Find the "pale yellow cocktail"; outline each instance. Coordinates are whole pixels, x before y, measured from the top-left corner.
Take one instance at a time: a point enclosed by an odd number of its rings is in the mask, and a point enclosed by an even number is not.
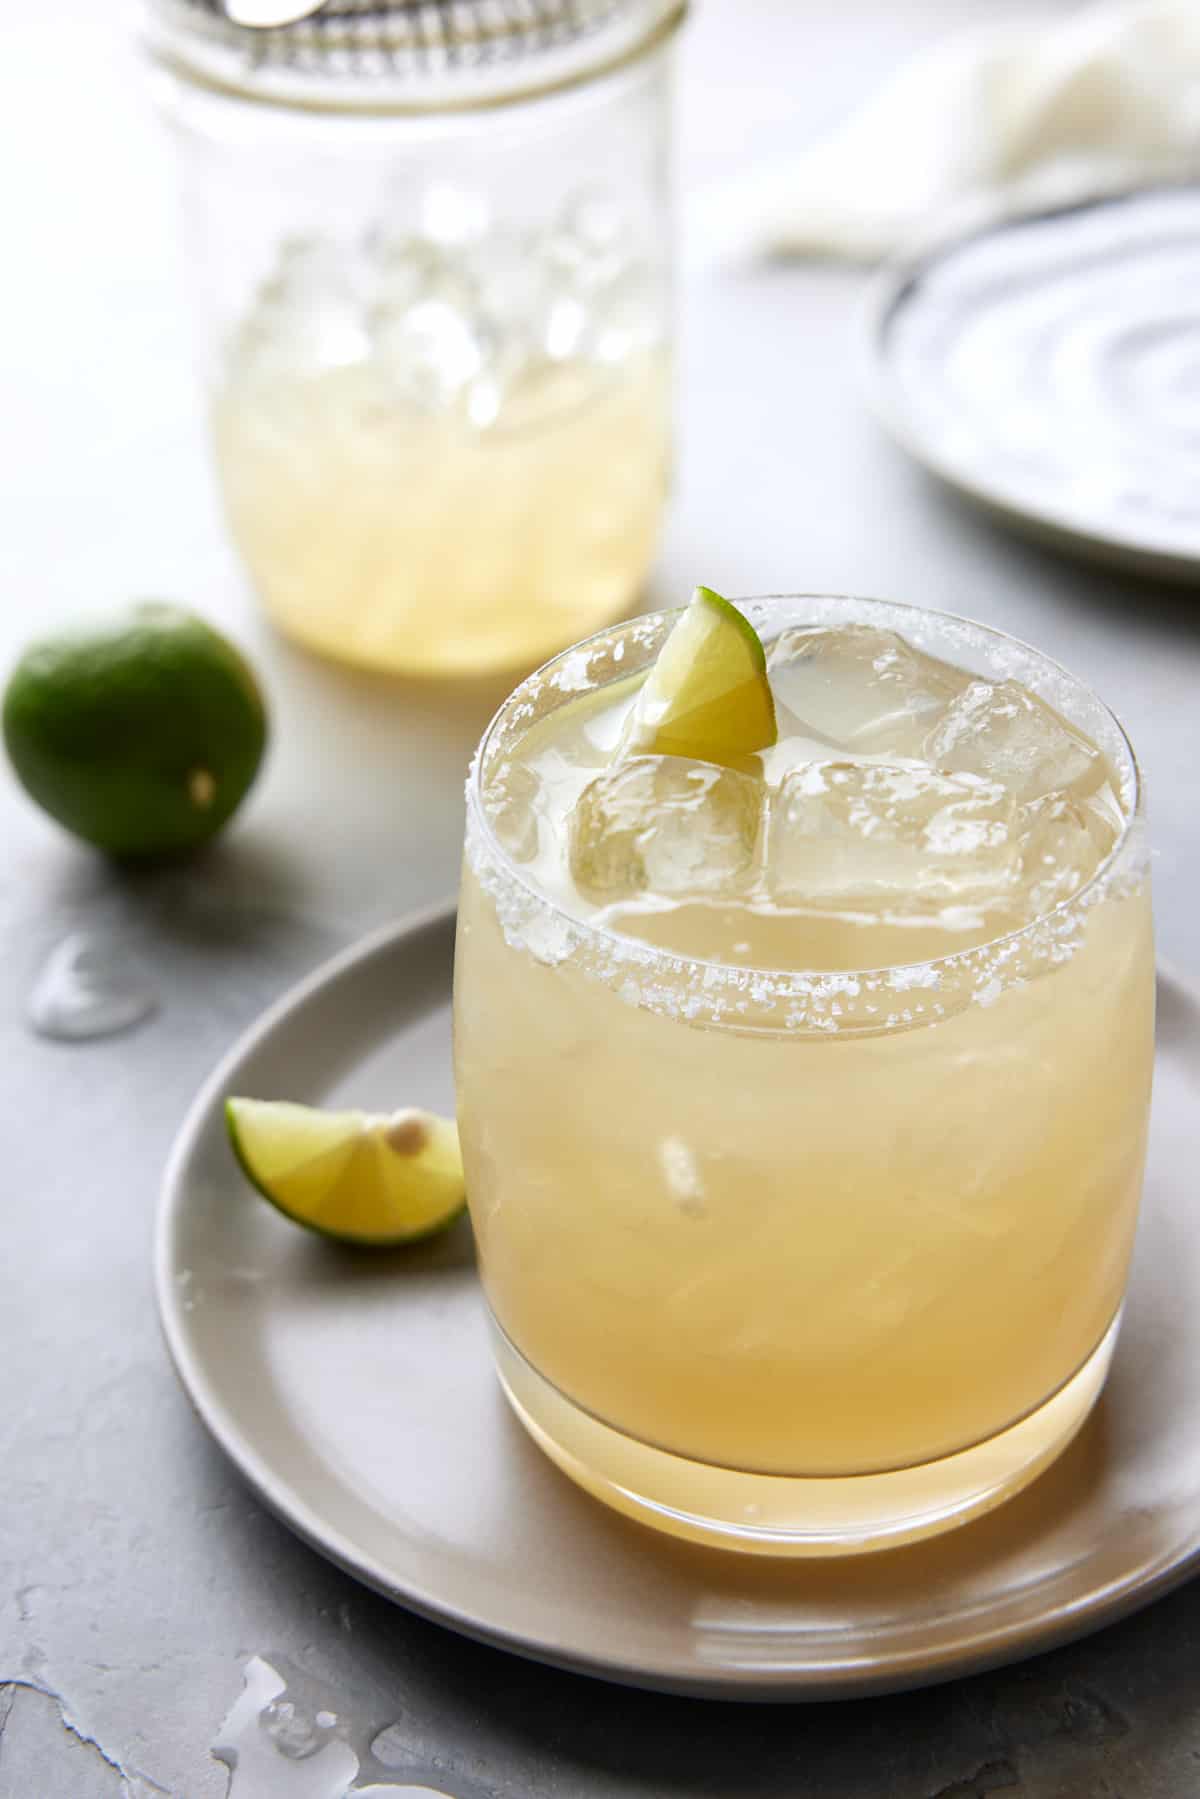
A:
[[[567,1471],[610,1503],[682,1534],[768,1552],[842,1551],[904,1540],[967,1518],[1033,1478],[1080,1426],[1103,1384],[1124,1290],[1140,1192],[1152,1064],[1153,950],[1135,765],[1118,725],[1085,687],[1029,649],[976,626],[877,602],[800,598],[747,604],[770,653],[780,742],[739,769],[615,755],[624,717],[667,629],[662,617],[604,633],[519,688],[489,732],[472,779],[456,980],[456,1070],[468,1188],[503,1380],[526,1424]]]
[[[532,664],[630,608],[652,556],[667,490],[670,434],[670,365],[654,281],[627,249],[610,257],[619,270],[584,303],[559,290],[565,275],[537,274],[534,249],[511,269],[512,247],[486,239],[454,250],[417,238],[358,257],[358,290],[330,244],[285,244],[277,266],[230,340],[213,413],[218,472],[232,532],[269,612],[287,633],[317,651],[354,664],[402,672],[452,676]],[[522,275],[528,291],[502,323],[488,314],[487,297]],[[562,234],[550,246],[581,259],[583,245]]]

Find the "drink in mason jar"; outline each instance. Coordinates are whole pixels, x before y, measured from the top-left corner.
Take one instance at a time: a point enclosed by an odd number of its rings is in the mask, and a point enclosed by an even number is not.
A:
[[[740,637],[749,672],[729,703],[712,698],[730,619],[681,652],[666,614],[602,634],[529,679],[497,715],[472,774],[456,982],[456,1055],[463,1156],[501,1378],[521,1418],[556,1462],[602,1499],[679,1535],[767,1553],[826,1553],[885,1546],[950,1526],[1000,1501],[1046,1467],[1080,1427],[1100,1391],[1115,1339],[1140,1196],[1152,1063],[1153,949],[1135,764],[1119,725],[1083,685],[1033,651],[980,626],[881,602],[802,597],[747,604],[768,651],[765,675]],[[737,745],[751,682],[776,723]]]
[[[658,272],[640,262],[611,206],[577,202],[541,233],[489,233],[458,245],[419,235],[373,238],[355,257],[319,240],[289,243],[235,336],[213,412],[218,466],[231,527],[268,609],[288,634],[337,659],[398,671],[451,675],[532,663],[630,608],[653,554],[667,486],[670,383]]]
[[[322,655],[383,672],[447,678],[529,667],[634,608],[653,556],[669,473],[674,217],[673,94],[676,33],[686,14],[685,0],[537,0],[536,4],[394,0],[312,7],[303,19],[262,30],[241,26],[218,5],[147,0],[144,36],[176,144],[220,486],[232,534],[264,607],[284,633]]]

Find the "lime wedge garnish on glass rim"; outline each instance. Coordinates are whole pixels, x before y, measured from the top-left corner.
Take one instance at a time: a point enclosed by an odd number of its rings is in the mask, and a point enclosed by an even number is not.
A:
[[[226,1103],[226,1120],[234,1152],[249,1181],[288,1218],[325,1236],[357,1244],[396,1245],[422,1238],[451,1222],[464,1209],[465,1185],[456,1124],[416,1108],[385,1115],[355,1111],[333,1112],[291,1103],[230,1097]]]
[[[700,586],[664,643],[630,714],[617,753],[622,757],[640,754],[669,755],[734,766],[753,753],[773,745],[777,739],[776,718],[763,647],[751,624],[732,604],[710,589]]]

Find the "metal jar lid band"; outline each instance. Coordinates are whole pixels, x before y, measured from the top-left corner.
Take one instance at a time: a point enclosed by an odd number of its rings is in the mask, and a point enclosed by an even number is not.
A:
[[[270,102],[321,110],[424,111],[496,105],[578,83],[632,61],[672,32],[685,11],[685,0],[327,0],[319,13],[295,23],[260,30],[232,23],[220,0],[148,0],[146,9],[151,50],[158,60],[200,84]]]

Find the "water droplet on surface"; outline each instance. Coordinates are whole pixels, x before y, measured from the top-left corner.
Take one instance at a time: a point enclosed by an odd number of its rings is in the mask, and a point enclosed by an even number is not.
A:
[[[258,1724],[274,1744],[279,1753],[292,1760],[303,1760],[318,1753],[328,1741],[337,1722],[336,1713],[323,1711],[311,1717],[291,1701],[281,1698],[270,1702],[259,1714]]]
[[[47,957],[30,995],[27,1008],[28,1023],[35,1032],[53,1040],[80,1041],[108,1036],[133,1028],[157,1010],[157,995],[123,948],[79,932],[64,939]]]
[[[359,1770],[358,1756],[337,1734],[337,1714],[323,1709],[313,1714],[287,1698],[287,1682],[270,1663],[255,1655],[243,1669],[244,1690],[224,1720],[210,1749],[213,1756],[232,1770],[228,1799],[343,1799]]]

